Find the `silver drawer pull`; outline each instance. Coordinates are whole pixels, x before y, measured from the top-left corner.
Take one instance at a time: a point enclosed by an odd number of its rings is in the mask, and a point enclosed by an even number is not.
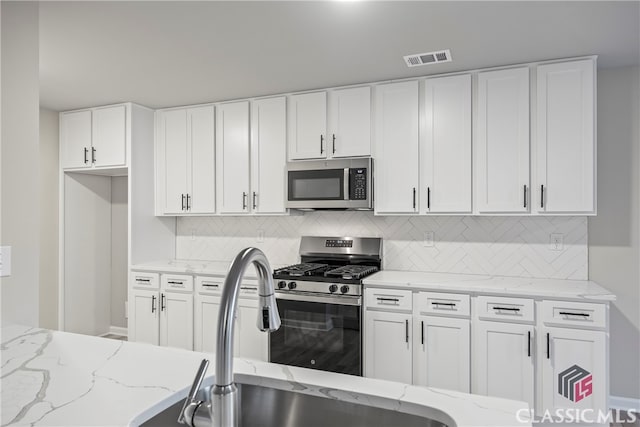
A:
[[[150,281],[150,279],[138,278],[136,278],[136,281],[139,282],[144,282],[149,283]]]
[[[176,281],[169,281],[167,282],[168,284],[184,286],[184,282]]]
[[[207,283],[202,283],[202,286],[205,287],[211,287],[218,288],[219,286],[219,284]]]
[[[243,287],[241,286],[240,290],[246,290],[257,291],[257,287]]]
[[[519,312],[520,310],[520,308],[504,307],[494,306],[493,309],[495,310],[499,310],[515,312]]]
[[[376,299],[382,303],[389,302],[395,302],[395,303],[399,302],[399,299],[397,298],[393,298],[377,297]]]
[[[439,306],[443,306],[454,307],[457,305],[454,303],[450,303],[436,302],[432,302],[431,304],[437,307]]]
[[[585,313],[565,312],[559,312],[560,315],[579,316],[584,317],[586,318],[591,316],[589,315],[591,314]]]

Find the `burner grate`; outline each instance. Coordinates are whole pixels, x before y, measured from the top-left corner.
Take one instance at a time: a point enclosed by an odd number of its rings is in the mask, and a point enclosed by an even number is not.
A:
[[[281,274],[293,276],[309,276],[315,273],[321,273],[329,268],[329,264],[311,263],[300,263],[275,270],[274,274]]]
[[[340,277],[344,279],[359,279],[372,273],[378,271],[378,269],[376,266],[362,265],[347,265],[327,271],[324,273],[325,277]]]

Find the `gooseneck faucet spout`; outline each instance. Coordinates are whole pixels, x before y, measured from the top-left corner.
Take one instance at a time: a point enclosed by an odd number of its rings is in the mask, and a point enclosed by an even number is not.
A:
[[[258,313],[257,325],[260,330],[271,332],[277,330],[280,326],[281,322],[278,311],[274,291],[274,285],[270,265],[264,253],[256,248],[246,248],[239,253],[232,263],[224,283],[217,328],[215,382],[210,395],[210,404],[204,405],[209,408],[209,424],[202,423],[202,406],[205,402],[195,400],[195,396],[206,370],[204,361],[199,370],[188,398],[178,421],[196,427],[207,425],[217,427],[237,427],[239,423],[239,407],[238,390],[233,381],[233,340],[236,314],[241,283],[246,269],[250,264],[254,264],[257,272],[259,288]]]

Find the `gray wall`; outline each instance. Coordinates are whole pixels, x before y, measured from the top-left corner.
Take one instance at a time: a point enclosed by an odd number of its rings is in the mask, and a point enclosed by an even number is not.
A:
[[[12,246],[12,275],[1,279],[2,323],[13,322],[38,327],[39,319],[39,219],[39,60],[39,18],[37,2],[2,2],[1,9],[1,120],[2,124],[1,135],[2,142],[1,151],[1,244]]]
[[[598,216],[589,219],[589,277],[614,292],[618,298],[611,308],[610,362],[611,380],[611,395],[632,398],[640,398],[640,231],[640,110],[639,106],[640,92],[640,70],[637,66],[598,71]]]
[[[128,181],[127,177],[113,177],[111,180],[111,326],[122,327],[127,327],[127,323],[125,315],[125,302],[127,298],[128,253],[128,244],[127,240],[128,232]]]
[[[39,271],[40,276],[39,303],[40,326],[49,329],[58,329],[58,270],[59,200],[59,130],[58,112],[40,108],[40,122],[39,167],[40,177],[39,181],[40,207],[39,211],[40,225],[40,248]]]

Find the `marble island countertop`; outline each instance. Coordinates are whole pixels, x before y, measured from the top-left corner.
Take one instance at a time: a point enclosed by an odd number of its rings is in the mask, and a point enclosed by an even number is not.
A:
[[[602,302],[615,301],[616,296],[606,289],[592,281],[582,280],[540,279],[497,276],[489,276],[466,274],[456,274],[384,270],[364,278],[363,283],[367,286],[401,288],[420,290],[431,290],[441,292],[459,292],[479,294],[501,294],[513,296],[552,298],[596,302]]]
[[[208,358],[213,362],[212,355],[201,353],[20,326],[4,326],[2,330],[1,352],[2,356],[2,425],[59,426],[133,426],[146,419],[152,414],[178,400],[177,391],[185,395],[201,359]],[[234,372],[237,381],[297,391],[314,395],[416,413],[459,426],[530,426],[527,403],[416,386],[235,358]]]

